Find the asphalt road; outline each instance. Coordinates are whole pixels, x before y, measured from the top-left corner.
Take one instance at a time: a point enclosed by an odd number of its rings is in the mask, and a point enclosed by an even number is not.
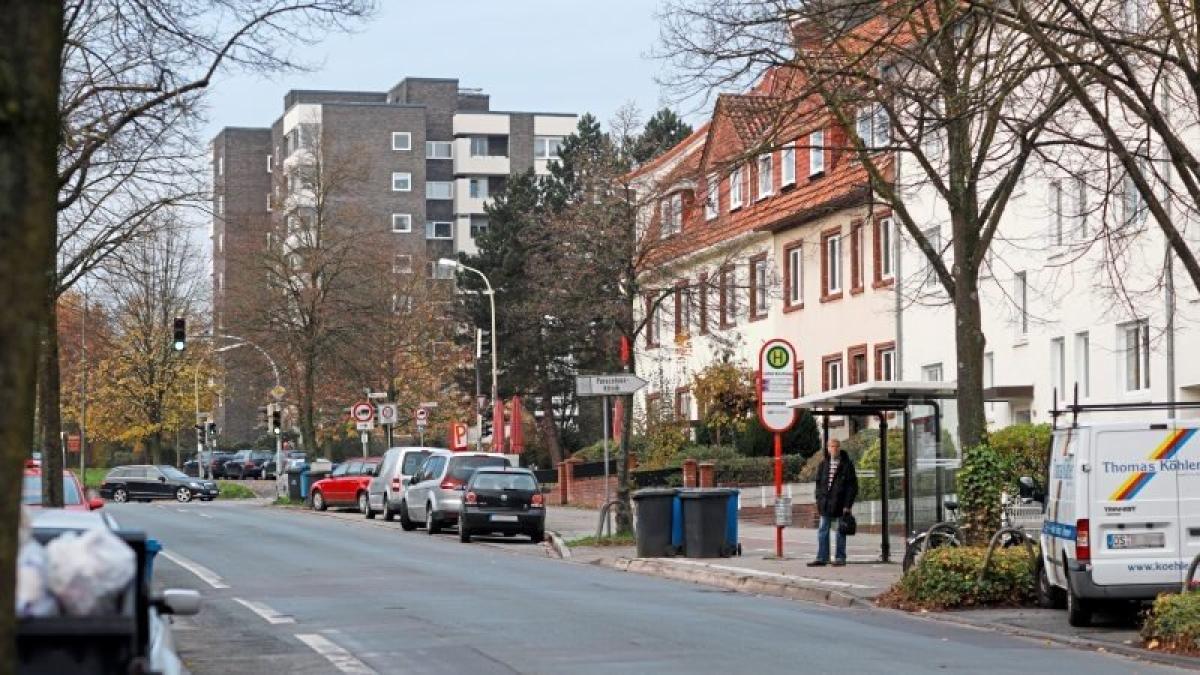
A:
[[[176,504],[171,503],[106,506],[124,527],[142,528],[165,544],[154,573],[160,585],[200,589],[207,600],[199,616],[179,619],[175,634],[183,660],[195,673],[734,673],[899,673],[922,672],[1057,673],[1120,673],[1164,671],[1151,664],[889,613],[836,609],[773,598],[757,597],[515,553],[510,548],[532,546],[514,541],[496,546],[459,543],[455,534],[434,536],[312,514],[237,503]]]

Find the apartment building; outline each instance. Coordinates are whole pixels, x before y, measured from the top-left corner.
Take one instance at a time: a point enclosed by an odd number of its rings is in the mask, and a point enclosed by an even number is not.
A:
[[[254,295],[246,291],[263,281],[246,266],[251,252],[268,245],[268,233],[297,206],[314,202],[313,188],[301,184],[302,169],[316,161],[332,162],[332,158],[353,158],[353,175],[336,197],[340,209],[352,205],[355,221],[374,235],[386,233],[393,272],[448,278],[434,263],[438,258],[476,251],[475,238],[488,227],[485,207],[491,196],[502,190],[509,175],[531,171],[545,175],[565,136],[574,132],[578,116],[564,113],[493,111],[487,93],[461,87],[456,79],[409,77],[385,92],[292,90],[285,95],[282,115],[267,128],[226,128],[212,141],[214,323],[222,333],[237,335],[239,328],[238,303]],[[266,401],[271,382],[254,362],[253,353],[221,353],[227,380],[222,384],[217,418],[226,442],[248,441],[259,434],[254,429],[256,409]]]

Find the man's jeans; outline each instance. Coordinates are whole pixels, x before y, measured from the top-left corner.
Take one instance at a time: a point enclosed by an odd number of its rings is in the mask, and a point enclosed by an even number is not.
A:
[[[836,561],[846,561],[846,537],[839,529],[840,517],[821,516],[818,529],[818,546],[817,561],[824,562],[829,562],[829,536],[831,527],[836,531]]]

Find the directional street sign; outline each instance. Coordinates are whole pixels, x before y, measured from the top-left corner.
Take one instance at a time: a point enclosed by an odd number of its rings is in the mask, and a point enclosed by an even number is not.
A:
[[[613,374],[581,376],[576,376],[577,392],[578,396],[607,396],[632,394],[646,386],[648,382],[632,374],[624,373]]]
[[[386,400],[388,396],[386,392],[368,392],[367,395],[369,400]]]
[[[771,339],[760,349],[758,386],[759,392],[759,416],[764,428],[773,432],[782,432],[791,428],[795,419],[795,409],[788,407],[787,402],[797,396],[797,372],[795,366],[795,353],[793,347],[787,341],[780,339]]]
[[[398,410],[396,403],[385,403],[377,405],[377,418],[380,424],[385,425],[394,425],[397,421]]]

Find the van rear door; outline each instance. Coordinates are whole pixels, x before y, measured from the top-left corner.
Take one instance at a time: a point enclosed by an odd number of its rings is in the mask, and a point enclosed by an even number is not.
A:
[[[1097,429],[1091,467],[1090,539],[1093,581],[1099,585],[1128,585],[1178,583],[1181,577],[1177,562],[1179,558],[1179,535],[1178,484],[1176,472],[1163,470],[1161,461],[1178,450],[1175,432],[1164,424]]]
[[[1176,474],[1180,517],[1179,535],[1180,539],[1180,581],[1186,574],[1186,569],[1194,557],[1200,553],[1200,429],[1200,420],[1180,420],[1175,427],[1175,432],[1179,437],[1177,443],[1178,449],[1170,460],[1165,460],[1167,468]]]

